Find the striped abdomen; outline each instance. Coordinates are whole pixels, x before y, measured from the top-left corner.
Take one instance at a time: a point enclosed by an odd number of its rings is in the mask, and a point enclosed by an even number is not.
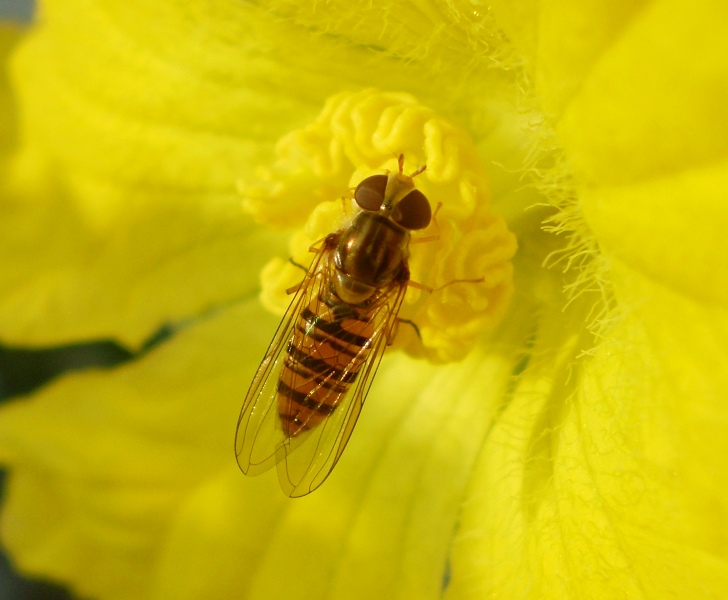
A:
[[[370,350],[370,344],[374,328],[368,317],[364,312],[344,303],[332,292],[326,299],[316,296],[300,313],[287,347],[287,353],[278,384],[278,409],[283,429],[287,436],[292,437],[316,426],[331,414],[354,381]]]

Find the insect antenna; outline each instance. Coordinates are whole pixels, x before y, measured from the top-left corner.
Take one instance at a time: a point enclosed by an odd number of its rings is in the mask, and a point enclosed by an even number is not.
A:
[[[413,172],[408,176],[411,178],[413,178],[425,171],[427,167],[426,165],[422,165],[419,167]]]

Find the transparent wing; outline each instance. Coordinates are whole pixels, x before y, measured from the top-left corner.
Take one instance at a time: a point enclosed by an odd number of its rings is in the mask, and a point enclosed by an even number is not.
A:
[[[353,430],[384,351],[406,290],[406,282],[398,282],[380,293],[364,312],[340,303],[334,306],[324,301],[334,273],[331,246],[326,244],[314,260],[305,279],[289,307],[259,368],[244,402],[238,422],[236,437],[236,455],[241,470],[248,475],[257,475],[277,463],[280,485],[291,498],[306,495],[321,485],[338,461]],[[284,426],[279,415],[278,389],[282,371],[285,380],[295,392],[281,400],[283,413],[305,406],[300,412],[306,416]],[[288,355],[297,350],[302,354],[295,368],[316,370],[315,382],[309,372],[301,375],[286,367]],[[308,327],[301,317],[303,311],[321,316],[322,326]],[[351,334],[352,323],[360,329]]]
[[[407,283],[393,283],[369,308],[366,314],[368,322],[368,344],[352,357],[342,354],[337,357],[340,361],[337,370],[338,374],[329,384],[333,387],[344,382],[350,374],[358,372],[356,379],[338,401],[336,408],[320,423],[301,436],[286,439],[278,445],[276,457],[280,484],[285,493],[292,497],[300,497],[312,492],[322,484],[334,468],[342,454],[354,428],[385,349],[405,293]],[[329,400],[326,396],[317,406],[323,406]]]
[[[235,443],[237,461],[244,474],[257,475],[271,468],[277,461],[277,447],[287,441],[287,437],[279,423],[277,404],[278,382],[282,366],[286,358],[288,345],[294,328],[302,309],[310,303],[312,295],[320,288],[322,279],[326,278],[329,265],[330,245],[325,244],[313,260],[305,277],[288,308],[258,369],[249,389],[240,412],[236,430]]]

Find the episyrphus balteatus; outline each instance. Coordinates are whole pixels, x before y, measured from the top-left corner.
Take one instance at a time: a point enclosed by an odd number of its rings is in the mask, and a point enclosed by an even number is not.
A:
[[[320,486],[339,460],[354,428],[386,346],[392,343],[399,312],[410,278],[408,263],[410,232],[427,228],[432,218],[431,208],[425,195],[414,186],[413,178],[424,170],[424,165],[408,176],[403,173],[404,157],[399,155],[398,172],[373,175],[362,180],[354,190],[353,197],[359,208],[351,222],[324,239],[279,326],[247,393],[237,424],[235,447],[238,464],[246,475],[257,475],[277,464],[281,487],[291,498],[306,495]]]

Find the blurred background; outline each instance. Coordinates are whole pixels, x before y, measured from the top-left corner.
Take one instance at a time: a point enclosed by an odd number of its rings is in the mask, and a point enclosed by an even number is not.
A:
[[[81,346],[73,348],[33,351],[23,349],[0,347],[0,403],[7,402],[10,398],[29,392],[66,370],[83,366],[90,360],[94,361],[99,360],[95,346],[101,346],[103,355],[105,347],[113,348],[112,344],[95,344],[90,346]],[[0,544],[0,600],[72,600],[74,597],[61,587],[42,581],[26,579],[18,575],[13,569],[12,563]],[[35,7],[31,0],[0,0],[0,21],[12,21],[28,24],[32,21]],[[0,503],[2,500],[6,474],[0,470]],[[119,358],[117,350],[111,350],[111,358],[115,359]]]

